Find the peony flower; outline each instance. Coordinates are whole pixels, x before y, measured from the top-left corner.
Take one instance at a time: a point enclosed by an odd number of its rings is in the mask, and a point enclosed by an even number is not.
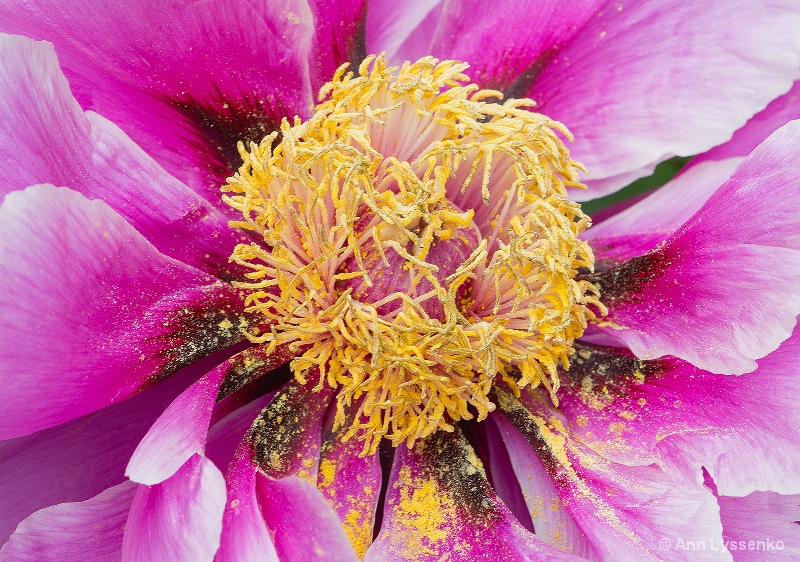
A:
[[[698,5],[688,2],[537,5],[421,2],[412,6],[350,2],[103,4],[87,7],[35,1],[0,5],[0,30],[3,202],[0,208],[0,367],[3,371],[0,459],[0,560],[557,560],[744,559],[797,554],[800,456],[796,400],[800,262],[797,80],[800,76],[799,12],[793,3]],[[594,226],[575,201],[614,191],[670,156],[700,154],[672,183]]]

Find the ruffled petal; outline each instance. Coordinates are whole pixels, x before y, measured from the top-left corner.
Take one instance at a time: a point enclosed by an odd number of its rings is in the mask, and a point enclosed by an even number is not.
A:
[[[609,307],[609,315],[599,328],[626,344],[638,357],[649,358],[673,355],[711,372],[738,374],[755,370],[755,360],[772,351],[792,333],[800,307],[800,195],[797,189],[800,171],[796,165],[800,143],[800,121],[795,121],[780,129],[754,151],[691,219],[658,248],[615,268],[590,276],[599,285],[603,302]]]
[[[757,492],[742,498],[722,496],[718,498],[723,526],[723,533],[726,548],[732,552],[737,562],[781,562],[797,560],[800,556],[800,495],[782,495],[766,492]]]
[[[238,386],[262,376],[291,358],[282,347],[278,352],[267,356],[261,346],[238,353],[205,375],[180,395],[163,413],[142,440],[131,458],[125,474],[135,482],[151,485],[164,481],[171,476],[195,454],[204,454],[213,410],[219,398]]]
[[[214,202],[220,185],[240,161],[235,145],[238,140],[260,140],[267,132],[276,129],[282,118],[305,114],[312,103],[308,63],[314,26],[312,14],[306,2],[299,0],[272,2],[265,0],[210,0],[202,2],[167,1],[99,2],[40,0],[33,2],[13,0],[0,6],[0,31],[52,41],[81,106],[96,111],[116,123],[168,171]]]
[[[0,371],[7,375],[0,389],[4,407],[0,437],[7,438],[23,435],[64,422],[119,401],[204,356],[243,338],[237,327],[247,320],[239,292],[192,268],[162,255],[117,214],[101,201],[89,201],[74,191],[46,186],[37,186],[7,196],[0,210],[0,268],[2,283],[0,301],[4,314],[0,322]]]
[[[540,463],[544,466],[557,489],[561,501],[549,508],[567,510],[575,522],[587,536],[602,559],[617,560],[685,560],[686,553],[671,547],[672,541],[680,538],[685,541],[722,541],[722,526],[719,519],[719,509],[712,493],[700,483],[690,486],[680,486],[657,466],[628,466],[612,462],[597,454],[577,440],[565,427],[564,419],[546,406],[547,396],[540,402],[523,393],[518,401],[510,391],[498,388],[498,403],[506,418],[498,416],[500,429],[519,477],[523,477],[526,470]],[[724,552],[701,551],[694,554],[693,560],[731,560]]]
[[[138,443],[164,409],[196,376],[193,369],[187,369],[172,378],[125,401],[61,425],[26,436],[0,442],[0,492],[3,507],[0,511],[0,544],[6,540],[20,521],[35,511],[55,504],[84,501],[123,481],[125,466]]]
[[[130,507],[137,489],[135,483],[125,482],[106,490],[93,498],[82,502],[57,504],[38,511],[23,521],[0,551],[0,561],[17,562],[82,562],[89,560],[100,562],[115,562],[120,559],[124,529]]]
[[[232,274],[228,259],[236,244],[246,239],[228,226],[226,218],[208,202],[167,173],[138,147],[117,127],[97,114],[84,112],[75,100],[59,67],[52,45],[19,37],[0,34],[0,93],[0,158],[4,163],[0,173],[0,195],[41,183],[70,187],[91,199],[102,199],[148,239],[160,252],[225,279]],[[221,198],[218,192],[214,197],[217,203]]]
[[[786,92],[800,75],[800,13],[792,0],[754,4],[745,0],[710,4],[683,0],[675,2],[608,2],[546,65],[528,93],[538,104],[538,111],[564,123],[576,137],[571,154],[588,168],[592,180],[620,176],[619,182],[604,182],[603,187],[591,185],[589,191],[573,194],[577,200],[593,199],[631,182],[630,173],[637,172],[638,178],[648,174],[654,164],[675,155],[694,155],[728,140],[735,131],[773,99]]]
[[[154,486],[140,485],[133,501],[127,521],[122,548],[122,562],[134,561],[149,562],[160,560],[195,562],[212,561],[219,546],[223,511],[226,504],[226,492],[224,478],[211,461],[195,454],[182,468],[167,480]]]
[[[445,557],[453,561],[493,561],[507,559],[533,561],[581,560],[545,543],[523,528],[499,500],[489,485],[481,463],[460,431],[453,433],[439,432],[409,448],[404,445],[395,449],[395,459],[388,485],[382,528],[365,556],[365,561],[437,561]]]
[[[800,353],[800,331],[796,331],[778,350],[758,361],[759,367],[755,372],[733,377],[704,372],[683,361],[671,358],[648,361],[639,360],[623,349],[582,344],[568,372],[562,375],[563,384],[559,393],[559,407],[571,431],[598,453],[616,462],[635,465],[658,464],[677,481],[689,486],[703,481],[703,467],[714,477],[721,494],[746,495],[757,490],[771,490],[785,494],[800,493],[800,451],[800,408],[795,400],[796,374],[795,364]]]

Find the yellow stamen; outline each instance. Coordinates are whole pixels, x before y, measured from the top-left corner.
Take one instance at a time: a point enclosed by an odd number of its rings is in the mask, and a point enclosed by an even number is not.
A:
[[[272,326],[269,332],[248,335],[252,341],[276,347],[287,343],[303,351],[290,365],[299,381],[318,370],[319,382],[338,389],[337,426],[345,422],[344,408],[356,407],[355,423],[345,435],[364,439],[364,453],[374,452],[381,438],[410,445],[438,430],[452,431],[455,420],[485,417],[495,408],[487,396],[498,372],[517,389],[542,384],[554,395],[558,388],[557,365],[566,365],[574,339],[581,335],[592,315],[586,305],[599,303],[591,283],[574,280],[579,268],[593,269],[592,251],[577,237],[590,221],[566,195],[566,187],[579,187],[578,168],[557,133],[571,138],[564,126],[529,110],[532,100],[508,100],[501,104],[482,101],[502,97],[498,92],[478,90],[463,73],[467,64],[430,58],[389,68],[383,56],[369,56],[360,66],[357,78],[343,65],[321,92],[315,115],[307,121],[282,122],[280,143],[275,132],[258,144],[238,147],[245,164],[227,183],[225,201],[243,214],[237,226],[257,232],[264,242],[238,246],[231,259],[251,270],[238,286],[249,289],[248,310],[261,312]],[[433,254],[458,245],[470,254],[447,271],[434,263]],[[398,271],[390,270],[390,258],[401,265]],[[442,313],[431,317],[431,306]]]

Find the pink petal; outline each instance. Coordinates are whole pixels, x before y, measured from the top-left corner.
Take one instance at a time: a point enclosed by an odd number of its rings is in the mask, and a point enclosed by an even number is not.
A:
[[[0,511],[0,543],[5,541],[19,522],[35,511],[56,504],[86,500],[123,481],[125,466],[139,441],[168,404],[197,376],[190,367],[166,381],[127,400],[70,422],[26,436],[0,442],[0,495],[3,507]]]
[[[776,351],[759,361],[759,370],[736,377],[707,373],[677,359],[638,360],[625,350],[584,345],[563,380],[558,402],[570,430],[593,449],[615,462],[637,465],[658,464],[677,481],[689,486],[702,481],[702,468],[711,473],[721,493],[728,495],[746,495],[756,490],[771,490],[788,494],[800,492],[800,479],[790,475],[800,474],[800,410],[794,398],[796,383],[795,365],[800,351],[800,336],[796,333]]]
[[[228,226],[226,218],[210,204],[167,173],[138,147],[116,126],[93,112],[85,114],[73,97],[58,64],[52,45],[14,36],[0,35],[0,58],[3,68],[0,78],[0,157],[5,163],[0,173],[0,195],[36,184],[45,183],[70,187],[92,199],[102,199],[124,217],[162,253],[216,275],[230,276],[229,256],[234,246],[245,238]],[[214,201],[218,203],[221,196],[217,192]]]
[[[122,562],[135,561],[150,562],[154,560],[197,561],[212,561],[219,545],[223,511],[226,503],[225,479],[211,461],[199,455],[194,455],[180,470],[167,480],[154,486],[140,486],[133,501],[125,530],[122,548]]]
[[[365,561],[437,561],[445,558],[452,561],[478,561],[515,560],[548,561],[581,559],[546,544],[524,529],[499,500],[488,483],[482,466],[462,434],[440,432],[416,444],[410,451],[404,444],[396,448],[394,463],[388,486],[382,528],[366,555]]]
[[[343,529],[335,512],[322,495],[315,484],[300,476],[288,476],[277,480],[259,473],[257,477],[257,491],[258,499],[264,519],[274,539],[275,547],[280,560],[285,560],[337,562],[341,561],[354,562],[358,560],[347,536]]]
[[[496,3],[488,0],[473,0],[460,2],[445,2],[437,30],[431,41],[430,53],[439,58],[462,60],[470,63],[469,76],[482,86],[507,91],[511,97],[525,97],[531,84],[554,56],[574,38],[602,4],[602,0],[580,1],[551,0],[533,3],[519,0]]]
[[[112,562],[120,560],[125,523],[137,486],[129,481],[105,490],[100,494],[83,502],[58,504],[38,511],[23,521],[0,551],[0,560],[19,562],[82,562],[89,560],[100,562]]]
[[[96,2],[41,0],[34,2],[16,0],[0,5],[0,30],[53,42],[80,104],[114,121],[168,171],[210,199],[239,160],[235,147],[240,139],[260,140],[266,132],[276,127],[282,117],[305,113],[311,103],[308,61],[313,30],[312,15],[306,3],[296,0],[277,3],[264,0],[231,3],[223,0],[185,3],[181,1]]]
[[[571,149],[573,156],[587,166],[591,179],[601,179],[639,171],[638,177],[646,175],[653,164],[675,155],[694,155],[728,140],[747,120],[788,89],[800,75],[800,14],[791,0],[754,4],[745,0],[713,4],[682,0],[675,2],[609,2],[545,67],[528,95],[538,102],[540,112],[564,123],[577,138]],[[595,198],[608,193],[630,181],[630,175],[621,180],[573,194],[579,200]]]
[[[243,304],[238,292],[187,266],[162,255],[118,215],[101,201],[89,201],[72,190],[39,185],[7,196],[0,210],[0,269],[3,286],[0,292],[0,306],[5,312],[0,325],[0,371],[10,375],[0,391],[5,408],[0,438],[24,435],[69,420],[121,400],[207,354],[242,339],[238,329]]]
[[[703,162],[682,172],[671,181],[632,206],[585,231],[583,237],[590,242],[598,262],[608,261],[613,264],[624,262],[650,251],[670,236],[693,215],[730,176],[734,170],[741,162],[743,158],[732,158],[727,160]]]
[[[738,498],[722,496],[718,498],[723,526],[723,535],[726,542],[725,546],[732,552],[737,562],[791,561],[800,558],[800,496],[796,495],[782,496],[774,493],[757,492],[742,498]]]
[[[612,462],[595,453],[576,439],[565,427],[563,418],[539,401],[523,393],[520,401],[515,400],[510,391],[498,389],[499,404],[507,419],[498,416],[500,428],[518,475],[542,462],[556,486],[561,501],[557,509],[566,509],[603,560],[685,560],[685,552],[664,546],[664,540],[711,541],[721,542],[722,534],[718,508],[713,494],[699,482],[692,486],[679,486],[657,466],[628,466]],[[720,560],[719,552],[701,551],[693,554],[693,560]]]
[[[229,388],[233,384],[243,385],[246,380],[255,379],[266,374],[289,359],[283,348],[270,356],[264,356],[265,346],[260,346],[238,353],[205,375],[174,400],[159,418],[142,440],[131,458],[125,475],[135,482],[151,485],[164,481],[171,476],[195,454],[204,455],[213,409],[220,395],[220,388],[224,380]]]
[[[257,466],[251,461],[249,444],[245,442],[238,449],[226,475],[228,500],[224,513],[220,548],[214,561],[218,562],[278,562],[278,555],[260,509],[256,492]]]
[[[796,165],[800,140],[800,121],[794,121],[776,132],[747,158],[696,214],[662,245],[642,257],[595,276],[600,286],[601,296],[610,311],[607,319],[624,329],[600,328],[622,342],[643,359],[673,354],[711,372],[740,374],[756,368],[755,360],[772,351],[791,334],[800,305],[800,193],[797,189],[800,173]]]

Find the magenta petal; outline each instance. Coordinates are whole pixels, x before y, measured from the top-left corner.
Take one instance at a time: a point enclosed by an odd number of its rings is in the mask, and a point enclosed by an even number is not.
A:
[[[739,498],[722,496],[718,498],[723,526],[723,534],[728,550],[732,552],[737,562],[780,562],[800,559],[800,496],[794,495],[782,496],[778,494],[766,492],[757,492],[745,497]]]
[[[759,361],[759,368],[755,372],[733,377],[704,372],[682,361],[672,358],[641,362],[620,348],[584,347],[579,353],[584,356],[564,375],[559,404],[571,431],[590,447],[615,462],[638,465],[657,463],[677,481],[689,486],[702,481],[703,467],[713,476],[721,493],[728,495],[746,495],[756,490],[771,490],[788,494],[800,492],[800,449],[800,409],[795,398],[797,358],[800,354],[800,336],[797,331],[777,350]]]
[[[399,561],[425,562],[442,560],[471,562],[476,561],[519,560],[536,561],[581,560],[576,556],[559,550],[538,539],[519,524],[489,486],[483,469],[472,448],[460,432],[452,433],[438,432],[410,449],[403,444],[396,449],[394,463],[388,486],[382,527],[375,541],[368,551],[365,560],[370,562]]]
[[[800,142],[800,121],[795,121],[780,129],[754,151],[693,217],[657,249],[611,270],[596,275],[603,301],[610,308],[607,319],[623,329],[601,326],[605,332],[623,342],[639,357],[650,358],[673,355],[711,372],[735,374],[752,371],[756,366],[755,360],[772,351],[792,333],[800,307],[800,194],[797,188],[800,172],[796,164]]]
[[[259,504],[265,521],[274,539],[275,547],[280,560],[287,560],[331,562],[356,562],[358,559],[348,538],[341,525],[336,513],[328,503],[314,484],[302,477],[290,476],[278,479],[274,479],[259,473],[257,477],[257,491]]]
[[[357,66],[367,54],[364,49],[368,10],[366,0],[311,0],[309,4],[314,23],[314,34],[309,61],[312,73],[311,84],[312,91],[315,97],[322,85],[328,82],[341,64],[346,63]],[[369,2],[369,12],[373,11],[372,2]]]
[[[58,504],[38,511],[23,521],[0,551],[0,561],[17,562],[82,562],[89,560],[100,562],[117,562],[121,555],[123,535],[128,514],[137,486],[129,481],[105,490],[100,494],[83,502]]]
[[[80,104],[114,121],[168,171],[209,198],[216,195],[233,162],[237,162],[236,141],[243,139],[259,140],[284,117],[305,113],[311,103],[308,61],[313,30],[312,15],[306,2],[292,0],[278,3],[261,0],[246,2],[215,0],[188,3],[181,1],[94,2],[43,0],[32,2],[12,0],[0,6],[0,31],[52,41]]]
[[[148,562],[159,560],[212,561],[219,545],[223,511],[226,503],[226,490],[223,476],[211,461],[195,454],[180,470],[167,480],[154,486],[140,486],[133,501],[125,530],[122,560]]]
[[[576,35],[602,4],[603,0],[549,0],[532,3],[521,0],[494,2],[487,0],[445,2],[429,52],[439,58],[462,60],[470,63],[470,77],[483,87],[489,87],[506,91],[513,97],[525,97],[532,82],[547,65],[554,55]]]
[[[800,36],[795,32],[800,25],[800,13],[792,0],[759,5],[743,0],[713,4],[682,0],[673,2],[610,3],[585,25],[544,69],[528,95],[541,104],[538,110],[566,125],[576,137],[571,153],[589,169],[591,179],[603,179],[640,170],[640,178],[652,165],[673,155],[694,155],[728,140],[747,120],[788,89],[800,75]],[[628,183],[629,175],[621,183],[607,183],[604,190],[593,189],[575,196],[580,199],[596,198]]]
[[[0,174],[0,195],[41,183],[70,187],[90,198],[103,200],[119,213],[162,253],[216,275],[229,275],[228,259],[233,247],[244,238],[228,226],[226,218],[209,203],[167,173],[127,137],[118,127],[93,112],[85,114],[73,97],[51,45],[20,37],[0,35],[0,56],[4,62],[0,82],[4,107],[0,121],[0,160],[5,162]],[[218,203],[221,197],[218,192],[214,197]]]
[[[245,442],[238,449],[226,475],[228,498],[224,513],[220,548],[214,561],[219,562],[278,562],[278,556],[259,506],[256,489],[256,478],[259,470],[251,460],[249,444]]]
[[[510,392],[498,389],[499,403],[507,419],[498,416],[500,428],[512,461],[520,474],[540,461],[556,486],[561,503],[588,538],[602,560],[686,560],[685,551],[663,547],[667,540],[722,541],[722,531],[717,504],[713,494],[698,481],[692,486],[680,486],[657,466],[627,466],[609,461],[584,445],[567,430],[561,417],[542,403],[523,393],[521,400],[525,405],[514,399]],[[695,560],[719,560],[719,553],[706,551],[693,553]]]
[[[196,335],[179,321],[174,328],[184,332],[172,334],[172,349],[165,354],[162,339],[168,336],[179,311],[169,307],[170,302],[186,308],[186,295],[202,290],[218,291],[222,284],[208,285],[214,279],[162,255],[104,203],[87,199],[69,189],[38,186],[8,195],[0,209],[0,269],[0,307],[4,312],[0,325],[0,369],[7,377],[0,390],[4,408],[0,437],[7,438],[23,435],[70,420],[118,401],[182,367],[187,356],[173,357],[169,353],[185,353],[181,337]],[[192,345],[205,345],[200,337]],[[204,322],[194,319],[193,329]]]
[[[190,368],[172,378],[125,401],[61,425],[26,436],[0,442],[0,496],[3,500],[0,516],[0,543],[5,541],[19,522],[35,511],[56,504],[86,500],[123,481],[125,466],[140,439],[165,408],[190,382],[194,374]]]

